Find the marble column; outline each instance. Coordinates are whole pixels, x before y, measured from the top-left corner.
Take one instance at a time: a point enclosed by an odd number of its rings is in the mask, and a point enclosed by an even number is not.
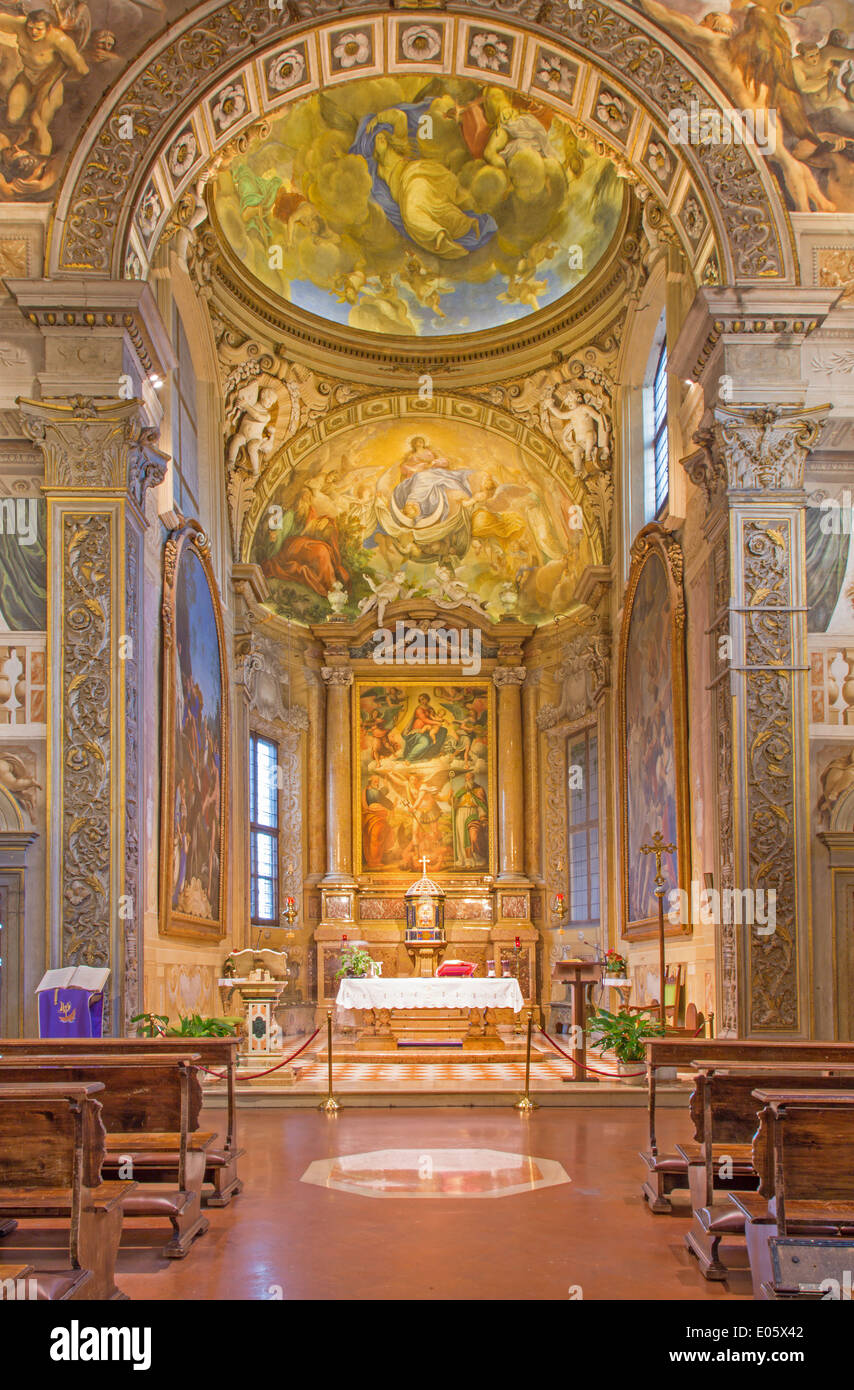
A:
[[[729,763],[723,767],[719,801],[721,882],[715,886],[764,895],[757,903],[757,917],[765,915],[769,893],[775,894],[773,930],[724,921],[720,930],[719,955],[723,976],[723,1020],[743,1036],[807,1037],[811,1034],[810,863],[808,772],[808,661],[806,609],[804,464],[808,453],[818,440],[828,408],[746,403],[713,407],[696,436],[702,451],[685,462],[691,478],[705,486],[711,514],[706,525],[717,589],[727,593],[731,664],[715,703],[718,750]]]
[[[497,742],[499,871],[498,882],[524,882],[524,811],[523,740],[521,689],[526,677],[526,668],[522,666],[498,666],[493,672],[493,681],[498,690],[498,719]]]
[[[326,868],[326,791],[324,781],[325,755],[325,728],[324,683],[318,670],[306,670],[308,721],[307,814],[308,836],[308,872],[306,878],[306,884],[316,884],[323,878]]]
[[[130,1016],[139,1010],[142,924],[140,769],[140,641],[145,493],[165,477],[167,458],[150,442],[156,432],[147,426],[137,399],[72,397],[19,401],[24,428],[44,453],[48,540],[48,798],[46,896],[50,965],[56,967],[78,964],[109,967],[111,974],[105,998],[104,1032],[113,1035],[129,1031]]]
[[[354,681],[350,669],[342,666],[323,666],[320,671],[327,689],[326,700],[326,870],[323,882],[328,885],[353,885],[352,849],[351,764],[350,688]]]

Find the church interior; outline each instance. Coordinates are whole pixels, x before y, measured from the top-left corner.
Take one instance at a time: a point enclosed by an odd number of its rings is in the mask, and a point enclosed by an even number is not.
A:
[[[8,0],[0,20],[0,1300],[348,1300],[359,1264],[361,1299],[676,1301],[703,1312],[850,1296],[854,1245],[854,343],[854,22],[843,0],[75,0]]]

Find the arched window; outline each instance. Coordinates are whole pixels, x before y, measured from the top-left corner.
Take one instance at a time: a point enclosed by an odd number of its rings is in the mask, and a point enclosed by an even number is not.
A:
[[[645,495],[644,518],[645,522],[660,518],[667,507],[669,492],[668,386],[667,375],[668,367],[665,318],[662,314],[655,336],[646,380],[644,417],[645,421]]]

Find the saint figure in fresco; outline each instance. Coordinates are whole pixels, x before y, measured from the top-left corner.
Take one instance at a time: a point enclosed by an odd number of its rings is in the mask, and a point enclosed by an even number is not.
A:
[[[488,861],[488,824],[487,795],[485,789],[477,783],[473,772],[467,772],[462,786],[454,795],[454,825],[456,841],[457,861],[469,867],[481,866]]]
[[[408,240],[439,257],[446,259],[462,258],[491,240],[498,226],[490,214],[471,211],[464,205],[466,196],[454,172],[438,160],[421,156],[418,141],[419,120],[430,110],[430,102],[400,104],[378,115],[365,116],[361,121],[349,153],[365,158],[372,180],[372,198],[395,228]]]
[[[400,481],[393,491],[393,500],[398,512],[416,526],[428,519],[432,522],[445,520],[450,512],[452,494],[472,497],[468,480],[471,470],[451,468],[447,459],[435,452],[423,436],[412,437],[408,452],[400,462]]]

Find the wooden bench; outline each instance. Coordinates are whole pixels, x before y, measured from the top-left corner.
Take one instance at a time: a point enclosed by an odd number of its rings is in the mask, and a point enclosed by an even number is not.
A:
[[[694,1072],[694,1061],[711,1062],[765,1063],[786,1059],[795,1062],[833,1062],[854,1064],[854,1043],[814,1042],[770,1042],[724,1038],[706,1039],[688,1039],[664,1037],[645,1040],[648,1089],[649,1148],[639,1154],[649,1173],[642,1186],[642,1195],[655,1215],[672,1211],[671,1193],[675,1190],[688,1190],[688,1164],[678,1153],[659,1153],[655,1129],[658,1069],[669,1068],[683,1072]]]
[[[209,1221],[201,1212],[201,1189],[207,1152],[217,1136],[197,1130],[202,1097],[195,1054],[185,1055],[181,1057],[169,1055],[75,1056],[67,1049],[61,1057],[0,1057],[0,1081],[29,1082],[48,1079],[66,1081],[104,1081],[103,1120],[107,1130],[104,1172],[106,1177],[144,1174],[144,1182],[156,1185],[153,1190],[137,1191],[124,1202],[124,1213],[127,1218],[168,1219],[174,1233],[162,1252],[169,1258],[184,1258],[194,1240],[208,1229]],[[162,1190],[164,1184],[175,1184],[175,1190]]]
[[[676,1145],[678,1154],[687,1162],[693,1213],[692,1225],[684,1240],[689,1251],[697,1257],[702,1274],[709,1280],[725,1280],[728,1270],[719,1257],[721,1241],[744,1236],[744,1215],[729,1203],[715,1205],[716,1189],[755,1191],[761,1179],[755,1168],[752,1141],[758,1126],[758,1105],[753,1094],[757,1085],[797,1086],[805,1090],[848,1090],[854,1083],[854,1066],[786,1061],[781,1063],[711,1064],[697,1066],[696,1088],[688,1104],[696,1138]]]
[[[732,1194],[730,1200],[743,1218],[755,1298],[779,1297],[772,1278],[769,1244],[771,1238],[800,1236],[847,1242],[854,1238],[854,1167],[850,1158],[854,1141],[854,1089],[785,1087],[770,1084],[756,1088],[753,1097],[759,1111],[758,1127],[753,1143],[753,1163],[761,1179],[758,1192]]]
[[[115,1284],[115,1262],[122,1229],[123,1203],[137,1186],[135,1182],[103,1181],[101,1176],[107,1140],[101,1117],[103,1083],[57,1083],[31,1082],[11,1085],[0,1077],[0,1214],[18,1219],[58,1219],[68,1222],[69,1269],[36,1272],[36,1297],[54,1300],[96,1300],[125,1298]]]
[[[0,1039],[0,1056],[16,1056],[63,1055],[69,1051],[77,1055],[167,1055],[186,1056],[188,1051],[198,1055],[201,1067],[213,1070],[224,1070],[227,1090],[227,1130],[225,1143],[208,1149],[206,1153],[205,1183],[213,1189],[203,1197],[207,1206],[224,1207],[244,1188],[238,1176],[237,1161],[245,1151],[239,1147],[237,1137],[236,1087],[237,1057],[241,1039],[230,1037],[200,1038],[161,1037],[150,1039],[142,1038],[62,1039]]]

